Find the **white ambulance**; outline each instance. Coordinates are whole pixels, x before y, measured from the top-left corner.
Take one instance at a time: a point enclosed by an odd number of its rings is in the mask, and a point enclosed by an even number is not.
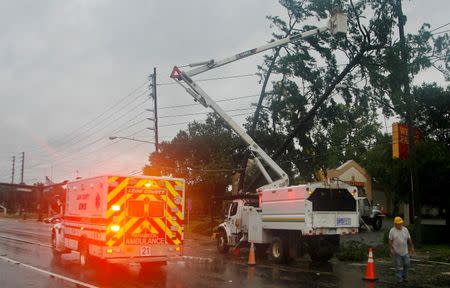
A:
[[[169,258],[182,256],[185,191],[185,179],[163,177],[143,176],[126,176],[108,175],[74,181],[67,184],[65,204],[61,222],[54,225],[51,231],[53,253],[57,257],[64,253],[75,251],[79,253],[80,264],[84,266],[94,257],[114,263],[126,263],[135,262],[140,263],[143,267],[152,262],[165,263]]]

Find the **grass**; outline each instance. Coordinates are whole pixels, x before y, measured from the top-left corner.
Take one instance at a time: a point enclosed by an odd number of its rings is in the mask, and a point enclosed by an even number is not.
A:
[[[339,251],[336,255],[337,258],[342,261],[363,261],[367,260],[368,254],[368,246],[362,242],[356,241],[351,241],[342,244]],[[424,245],[417,249],[417,254],[424,254],[428,256],[427,259],[430,261],[445,262],[450,263],[450,246],[443,244],[441,245]],[[387,244],[383,244],[373,248],[374,257],[375,259],[384,258],[389,258],[390,254],[389,249]]]
[[[421,253],[425,253],[429,256],[429,260],[432,261],[445,262],[450,263],[450,246],[448,245],[424,245],[418,249],[417,248],[417,252]]]
[[[358,241],[351,241],[341,244],[340,248],[336,256],[339,260],[344,261],[366,261],[368,258],[368,252],[369,246],[362,242]],[[388,245],[384,244],[372,248],[375,259],[380,258],[384,258],[389,257],[389,250]]]

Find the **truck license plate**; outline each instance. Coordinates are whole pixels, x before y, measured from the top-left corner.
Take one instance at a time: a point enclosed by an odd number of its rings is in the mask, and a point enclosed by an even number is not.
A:
[[[337,220],[337,226],[350,226],[351,224],[351,218],[347,217],[342,218],[338,217]]]
[[[151,251],[150,246],[144,246],[140,247],[140,256],[151,256]]]

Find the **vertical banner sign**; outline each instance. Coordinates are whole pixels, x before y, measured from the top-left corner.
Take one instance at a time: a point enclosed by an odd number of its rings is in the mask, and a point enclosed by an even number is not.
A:
[[[406,124],[398,123],[392,123],[392,149],[393,153],[392,155],[394,159],[407,159],[409,151],[408,140],[408,127]],[[420,132],[416,127],[414,130],[414,137],[415,143],[419,142],[421,137]]]

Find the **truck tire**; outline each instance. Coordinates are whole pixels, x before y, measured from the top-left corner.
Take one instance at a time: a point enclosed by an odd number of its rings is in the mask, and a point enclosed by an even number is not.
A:
[[[382,227],[382,217],[377,217],[379,216],[375,217],[375,219],[373,219],[373,223],[372,226],[374,230],[375,231],[379,231]]]
[[[52,231],[52,236],[51,241],[52,251],[53,257],[58,258],[60,257],[62,253],[58,250],[56,248],[56,236],[55,231]]]
[[[226,244],[228,243],[226,234],[224,230],[222,229],[221,229],[218,234],[217,239],[217,248],[218,252],[222,254],[226,254],[228,252],[229,248],[230,247]]]
[[[285,263],[287,259],[287,246],[285,242],[279,237],[274,237],[270,246],[269,253],[270,259],[274,262],[281,264],[281,263]]]

